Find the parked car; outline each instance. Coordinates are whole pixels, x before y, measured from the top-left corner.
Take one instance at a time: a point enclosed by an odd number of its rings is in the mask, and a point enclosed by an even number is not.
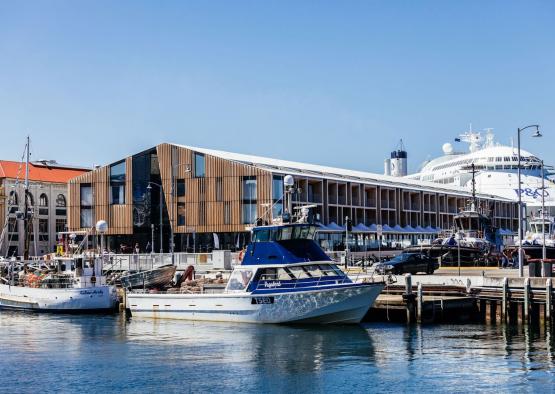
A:
[[[389,274],[389,273],[397,275],[407,273],[415,274],[421,272],[428,274],[433,274],[434,271],[439,268],[439,263],[434,259],[429,258],[427,255],[419,253],[402,253],[386,262],[377,264],[375,267],[377,273],[384,274]]]

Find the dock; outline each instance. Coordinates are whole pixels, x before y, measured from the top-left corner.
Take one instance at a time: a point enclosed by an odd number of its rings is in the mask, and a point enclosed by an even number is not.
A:
[[[367,315],[367,320],[403,321],[409,323],[429,323],[445,321],[455,322],[470,321],[497,323],[523,324],[552,323],[554,294],[552,278],[532,277],[519,278],[513,277],[464,276],[434,275],[407,275],[392,277],[392,283],[388,284]]]

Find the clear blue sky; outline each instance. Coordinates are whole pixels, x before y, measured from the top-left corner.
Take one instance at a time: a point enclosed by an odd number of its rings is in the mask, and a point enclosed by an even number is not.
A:
[[[555,165],[555,1],[250,1],[6,1],[0,1],[0,159],[19,159],[27,132],[34,141],[34,158],[53,158],[60,162],[83,165],[104,164],[164,141],[379,172],[383,170],[383,160],[402,137],[409,152],[410,169],[414,170],[426,157],[441,154],[441,145],[472,125],[477,129],[493,127],[499,139],[508,143],[518,127],[533,123],[541,124],[545,139],[523,139],[523,146]]]

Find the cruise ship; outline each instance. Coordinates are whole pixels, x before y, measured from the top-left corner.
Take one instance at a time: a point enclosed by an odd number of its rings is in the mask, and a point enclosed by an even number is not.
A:
[[[555,215],[555,183],[553,179],[552,167],[545,164],[543,173],[546,189],[542,189],[542,166],[541,159],[521,148],[521,185],[519,189],[517,176],[518,160],[518,151],[516,146],[508,146],[497,143],[492,129],[486,129],[485,133],[470,130],[459,136],[455,141],[468,143],[468,152],[456,151],[451,143],[445,143],[442,148],[444,155],[424,163],[419,172],[406,176],[412,179],[465,187],[472,190],[472,163],[475,169],[476,192],[486,194],[495,195],[511,199],[518,200],[518,193],[521,193],[522,201],[526,204],[528,216],[542,209],[542,190],[544,192],[545,212],[550,215]]]

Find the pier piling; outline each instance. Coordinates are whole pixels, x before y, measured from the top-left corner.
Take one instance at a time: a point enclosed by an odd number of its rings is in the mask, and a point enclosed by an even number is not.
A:
[[[503,278],[502,287],[502,301],[501,320],[504,324],[505,323],[507,322],[508,312],[508,280],[505,276],[505,278]]]
[[[422,284],[418,282],[417,295],[417,321],[418,323],[422,323],[423,300],[423,295]]]
[[[552,301],[552,293],[553,291],[552,280],[553,279],[549,278],[546,281],[546,296],[545,317],[546,321],[551,322]]]
[[[524,281],[523,290],[524,296],[523,315],[523,319],[527,322],[529,321],[530,303],[530,279],[525,277]]]

